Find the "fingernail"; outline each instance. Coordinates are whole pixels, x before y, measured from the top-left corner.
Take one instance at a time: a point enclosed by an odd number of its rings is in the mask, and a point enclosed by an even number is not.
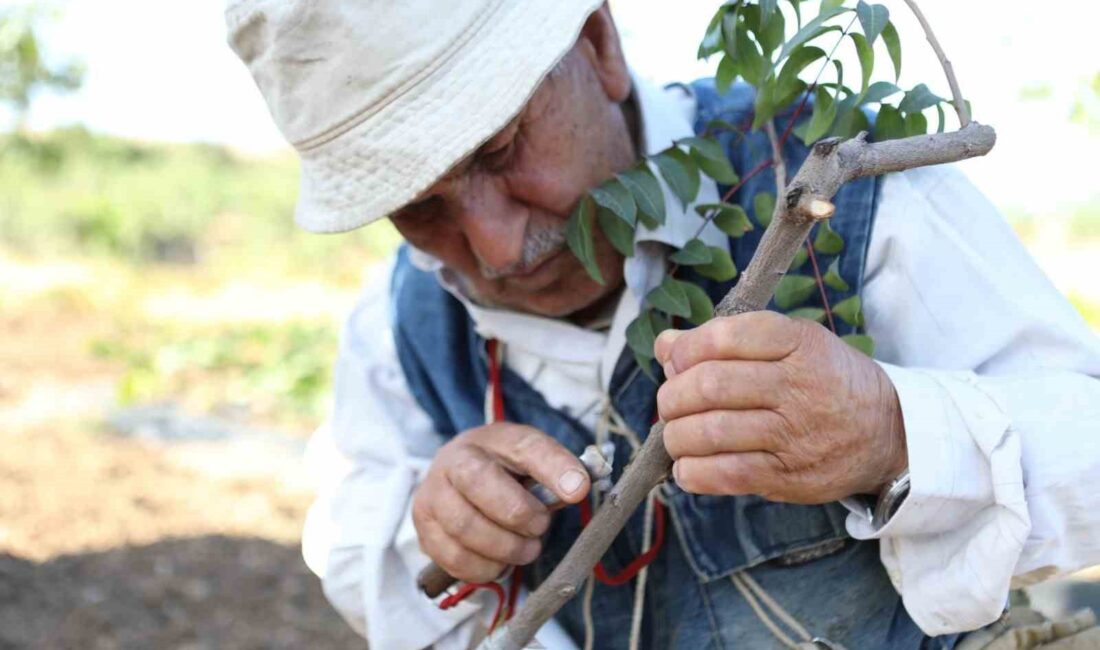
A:
[[[657,341],[665,340],[662,344],[666,346],[671,345],[676,341],[679,336],[683,334],[683,330],[667,329],[660,333],[657,338]]]
[[[558,485],[562,492],[567,495],[571,495],[578,490],[584,481],[584,474],[577,470],[571,469],[566,472],[559,478]]]
[[[663,363],[662,366],[666,379],[670,379],[675,376],[676,372],[674,367],[671,361]]]
[[[679,483],[679,462],[674,462],[672,470],[673,478],[674,482]]]
[[[522,554],[523,561],[523,565],[529,564],[537,559],[541,550],[541,544],[535,540],[526,545]]]

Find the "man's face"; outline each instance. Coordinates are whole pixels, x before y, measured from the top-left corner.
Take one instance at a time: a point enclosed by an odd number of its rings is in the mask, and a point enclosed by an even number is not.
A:
[[[621,104],[629,94],[629,78],[619,50],[617,38],[605,7],[591,17],[576,45],[538,89],[519,116],[411,204],[390,217],[407,242],[435,257],[456,274],[464,289],[479,303],[554,317],[567,316],[595,304],[622,284],[622,258],[601,234],[596,234],[596,256],[606,283],[602,286],[591,280],[565,243],[565,227],[572,208],[585,191],[629,166],[635,159],[634,147]],[[607,52],[608,30],[614,39],[614,52]]]

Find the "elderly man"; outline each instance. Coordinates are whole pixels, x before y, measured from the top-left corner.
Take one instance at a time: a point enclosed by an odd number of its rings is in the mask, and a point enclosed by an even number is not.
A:
[[[833,227],[848,241],[842,262],[865,306],[867,332],[879,343],[875,361],[855,351],[822,326],[768,312],[721,319],[659,337],[655,351],[667,378],[659,390],[625,350],[624,330],[665,268],[668,251],[691,239],[699,220],[670,197],[666,224],[637,230],[635,255],[625,259],[602,237],[595,246],[605,285],[594,283],[564,244],[565,219],[584,191],[720,116],[738,124],[752,111],[751,89],[741,85],[721,96],[708,81],[656,90],[630,75],[608,7],[595,0],[466,0],[452,3],[241,0],[227,10],[231,45],[249,66],[282,131],[302,155],[298,224],[316,232],[340,232],[387,217],[406,240],[384,282],[367,290],[344,331],[335,378],[335,410],[315,439],[312,453],[333,463],[305,528],[305,553],[332,602],[374,648],[465,648],[482,633],[493,601],[484,593],[443,612],[415,589],[415,574],[432,559],[465,581],[493,581],[509,566],[526,566],[526,585],[537,586],[581,529],[577,506],[548,510],[525,489],[528,477],[542,483],[567,504],[579,504],[597,493],[576,454],[595,439],[613,450],[618,472],[656,414],[665,419],[675,478],[633,519],[601,562],[605,574],[619,574],[657,538],[649,530],[667,521],[651,564],[633,579],[594,581],[539,636],[545,645],[648,648],[765,647],[818,637],[852,648],[951,648],[959,633],[989,624],[1002,613],[1014,578],[1018,585],[1100,562],[1100,498],[1092,484],[1100,470],[1100,348],[1094,335],[1040,273],[989,203],[952,168],[924,169],[851,183],[838,196]],[[758,163],[769,148],[750,138],[725,142],[732,163],[743,170]],[[712,227],[701,236],[729,248],[740,266],[752,255],[759,232],[733,242]],[[744,203],[775,184],[764,174],[733,198]],[[873,520],[857,495],[886,502]],[[705,182],[697,202],[715,201],[719,189]],[[792,141],[788,153],[797,160],[806,150]]]

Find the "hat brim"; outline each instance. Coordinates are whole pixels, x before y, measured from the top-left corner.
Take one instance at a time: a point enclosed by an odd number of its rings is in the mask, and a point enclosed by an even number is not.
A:
[[[350,231],[385,217],[411,201],[500,130],[519,113],[544,78],[574,44],[588,16],[602,4],[604,0],[503,0],[455,55],[437,67],[419,83],[387,103],[356,126],[320,146],[301,152],[301,181],[295,220],[302,228],[319,234]]]

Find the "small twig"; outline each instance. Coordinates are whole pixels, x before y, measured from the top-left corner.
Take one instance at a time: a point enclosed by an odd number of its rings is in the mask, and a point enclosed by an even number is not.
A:
[[[787,170],[785,161],[782,154],[781,145],[772,120],[765,121],[764,129],[769,141],[771,145],[773,165],[776,182],[776,197],[785,195],[786,191]]]
[[[918,20],[925,34],[927,40],[936,54],[944,70],[952,94],[954,107],[960,121],[960,127],[965,127],[970,123],[971,119],[951,63],[934,34],[933,30],[918,6],[915,0],[904,0]]]

